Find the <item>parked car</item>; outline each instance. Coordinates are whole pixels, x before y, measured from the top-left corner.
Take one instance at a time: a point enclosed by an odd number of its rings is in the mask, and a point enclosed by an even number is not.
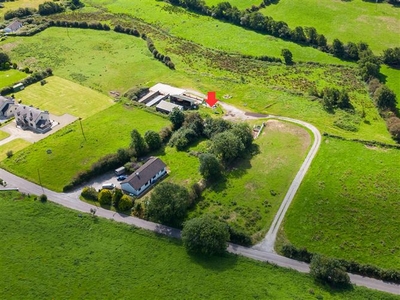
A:
[[[119,175],[117,178],[118,181],[122,181],[126,179],[128,177],[125,175]]]
[[[109,189],[111,190],[115,188],[115,184],[113,183],[106,183],[102,185],[102,189]]]

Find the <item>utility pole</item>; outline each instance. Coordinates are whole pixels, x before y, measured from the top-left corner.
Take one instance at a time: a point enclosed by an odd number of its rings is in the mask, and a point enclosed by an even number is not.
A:
[[[83,128],[81,120],[83,119],[80,117],[79,118],[80,126],[82,133],[83,136],[85,141],[86,141],[86,139]]]

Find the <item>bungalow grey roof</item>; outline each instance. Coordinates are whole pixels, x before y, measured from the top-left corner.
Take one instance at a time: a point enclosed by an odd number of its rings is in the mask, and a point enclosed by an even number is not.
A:
[[[158,109],[164,110],[165,111],[172,112],[174,108],[177,108],[181,110],[183,109],[183,107],[179,105],[175,104],[162,100],[156,107]]]
[[[24,25],[20,22],[16,20],[14,21],[8,25],[5,29],[7,29],[11,32],[15,32],[16,31]]]
[[[165,168],[166,166],[164,162],[158,158],[155,157],[151,158],[143,165],[126,179],[120,183],[128,183],[136,190],[140,189],[146,183],[159,172]]]

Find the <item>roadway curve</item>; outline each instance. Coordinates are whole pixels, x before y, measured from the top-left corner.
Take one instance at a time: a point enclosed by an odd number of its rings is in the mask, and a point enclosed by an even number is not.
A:
[[[0,178],[7,182],[7,187],[17,187],[21,192],[38,195],[45,193],[49,200],[66,207],[85,213],[89,213],[93,208],[96,209],[96,215],[119,222],[129,224],[144,229],[149,230],[175,238],[181,238],[181,231],[177,229],[151,222],[131,216],[120,214],[115,212],[91,205],[85,202],[80,201],[79,196],[79,191],[68,193],[59,193],[49,190],[6,171],[0,168]],[[309,273],[309,265],[305,263],[294,260],[284,257],[272,252],[265,251],[263,247],[255,248],[249,248],[229,243],[228,250],[231,253],[270,263],[282,267],[293,269],[303,273]],[[358,285],[394,294],[400,294],[400,285],[393,284],[370,278],[357,275],[349,274],[352,283]],[[279,217],[276,218],[275,227],[278,228],[289,205],[291,200],[289,200],[289,204],[281,205]],[[288,118],[268,116],[275,118],[300,124],[309,128],[307,125],[313,126],[304,122]],[[308,167],[314,155],[310,159],[309,154],[305,160],[309,159]],[[265,241],[272,241],[271,235]],[[251,119],[256,117],[248,115]],[[302,177],[297,178],[297,174],[294,181]],[[297,188],[293,190],[295,194]],[[303,163],[302,168],[306,165]],[[298,182],[297,187],[299,186],[300,182]]]

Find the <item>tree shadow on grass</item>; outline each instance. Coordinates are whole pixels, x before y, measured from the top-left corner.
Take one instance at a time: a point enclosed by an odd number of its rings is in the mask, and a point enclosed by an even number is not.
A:
[[[343,286],[333,286],[321,281],[315,280],[315,284],[322,289],[328,292],[329,292],[330,295],[335,296],[340,296],[340,295],[344,296],[346,293],[351,292],[354,290],[354,286],[351,284]]]
[[[222,272],[229,269],[234,268],[237,263],[237,257],[238,256],[227,253],[221,254],[223,255],[208,256],[197,254],[190,254],[191,261],[201,266],[206,269],[218,272]]]

